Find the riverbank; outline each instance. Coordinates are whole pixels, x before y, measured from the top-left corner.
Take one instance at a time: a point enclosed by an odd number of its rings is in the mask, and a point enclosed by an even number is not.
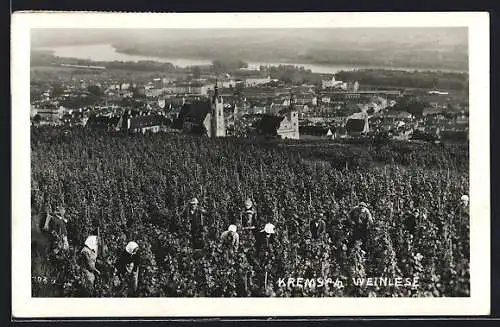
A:
[[[51,47],[42,47],[34,49],[48,51],[52,52],[54,56],[62,58],[71,58],[104,62],[121,61],[125,62],[152,61],[162,63],[170,63],[181,68],[185,68],[191,66],[204,66],[211,65],[213,59],[190,57],[176,58],[159,56],[146,54],[145,49],[117,48],[111,44],[87,44],[85,45],[59,46]],[[439,68],[413,67],[411,65],[406,67],[369,65],[356,64],[356,65],[345,63],[319,64],[303,62],[294,62],[288,60],[284,61],[261,61],[257,62],[251,61],[247,61],[249,69],[257,69],[261,66],[271,66],[288,65],[301,66],[305,69],[310,70],[314,73],[325,74],[335,74],[340,71],[351,71],[361,69],[376,69],[393,70],[416,71],[447,72],[462,73],[467,71]]]

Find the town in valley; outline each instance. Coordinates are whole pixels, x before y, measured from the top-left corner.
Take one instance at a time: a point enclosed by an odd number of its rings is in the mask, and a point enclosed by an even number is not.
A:
[[[213,65],[178,68],[146,62],[95,66],[90,63],[81,64],[59,58],[47,59],[42,51],[40,63],[31,66],[31,121],[33,125],[76,125],[113,131],[186,133],[221,137],[256,137],[310,140],[318,139],[371,138],[378,136],[401,140],[411,140],[464,142],[468,140],[468,75],[464,73],[451,73],[373,69],[345,71],[328,74],[315,73],[298,66],[287,65],[258,67],[254,70],[246,68],[244,61],[226,62],[215,61]],[[213,98],[216,92],[222,116],[217,116],[219,131],[213,134],[209,122],[214,116]]]

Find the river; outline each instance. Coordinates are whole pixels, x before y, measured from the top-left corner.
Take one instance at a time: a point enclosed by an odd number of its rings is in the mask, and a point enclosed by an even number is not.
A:
[[[87,44],[85,45],[57,46],[51,47],[40,47],[35,50],[48,50],[53,52],[54,56],[64,58],[70,58],[83,59],[103,62],[120,61],[129,61],[133,62],[142,61],[152,61],[168,63],[184,68],[190,66],[210,65],[213,59],[195,59],[181,58],[159,57],[129,54],[119,52],[110,44]],[[314,64],[292,63],[266,62],[248,62],[248,69],[258,69],[260,65],[267,66],[277,66],[281,64],[300,66],[310,70],[315,73],[330,74],[334,74],[341,70],[346,71],[358,69],[377,68],[379,69],[402,70],[412,71],[419,70],[435,71],[435,69],[420,69],[404,67],[357,66],[347,65],[324,65]],[[449,70],[440,70],[444,72]]]

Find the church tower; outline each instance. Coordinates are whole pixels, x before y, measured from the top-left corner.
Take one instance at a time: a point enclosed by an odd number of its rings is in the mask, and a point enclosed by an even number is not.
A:
[[[222,96],[219,96],[218,90],[217,79],[214,89],[214,94],[211,103],[211,130],[210,137],[226,137],[226,131],[224,119],[224,108]]]
[[[296,139],[300,139],[299,126],[298,112],[295,106],[296,100],[295,102],[295,97],[292,92],[290,95],[290,105],[289,109],[287,113],[287,118],[290,123],[291,128],[292,132],[289,138]]]

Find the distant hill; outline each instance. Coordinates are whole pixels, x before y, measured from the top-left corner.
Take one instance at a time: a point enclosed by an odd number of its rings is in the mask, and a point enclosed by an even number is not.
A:
[[[245,61],[294,62],[321,64],[340,64],[367,65],[466,70],[468,69],[468,55],[467,28],[337,28],[328,29],[186,29],[171,30],[165,29],[146,30],[136,29],[132,30],[74,29],[57,30],[57,33],[49,29],[32,30],[32,46],[49,46],[100,43],[111,43],[121,52],[131,54],[200,59],[239,59]]]

